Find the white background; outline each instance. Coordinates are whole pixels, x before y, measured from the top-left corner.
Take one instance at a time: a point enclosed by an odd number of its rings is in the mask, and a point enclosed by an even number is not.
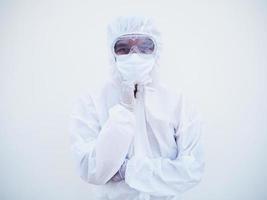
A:
[[[106,27],[111,18],[125,14],[144,14],[155,18],[163,35],[164,49],[162,53],[161,74],[166,83],[175,88],[182,88],[198,107],[205,119],[204,137],[206,156],[206,172],[200,185],[186,193],[185,199],[192,200],[249,200],[253,199],[262,200],[267,199],[266,185],[267,175],[267,96],[266,92],[267,78],[267,3],[263,1],[159,1],[135,1],[131,3],[124,1],[63,1],[0,1],[0,200],[94,200],[92,186],[82,181],[74,170],[74,164],[70,157],[68,125],[70,112],[73,100],[91,87],[100,83],[107,77],[108,61],[106,41]]]

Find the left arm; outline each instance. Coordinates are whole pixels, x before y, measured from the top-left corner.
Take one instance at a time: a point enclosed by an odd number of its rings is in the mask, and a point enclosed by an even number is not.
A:
[[[205,165],[203,148],[201,140],[201,122],[196,112],[194,112],[185,108],[184,101],[182,104],[179,114],[179,127],[177,127],[176,135],[176,142],[178,150],[178,155],[174,160],[167,158],[148,158],[148,157],[140,159],[135,157],[131,158],[128,162],[125,177],[125,181],[131,187],[137,190],[157,196],[162,196],[177,195],[182,193],[198,184],[201,180],[204,170]]]

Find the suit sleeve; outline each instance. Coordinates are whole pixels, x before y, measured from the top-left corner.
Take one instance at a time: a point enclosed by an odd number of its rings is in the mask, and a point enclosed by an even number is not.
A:
[[[142,160],[136,157],[134,157],[128,161],[125,179],[128,185],[137,190],[153,195],[158,196],[179,195],[197,185],[201,181],[205,166],[204,154],[201,134],[202,130],[202,123],[198,114],[195,110],[188,107],[183,100],[176,112],[177,112],[176,116],[179,122],[176,128],[175,135],[178,153],[175,159],[171,159],[163,157],[155,158],[142,158]]]
[[[124,161],[134,135],[135,119],[133,113],[122,106],[118,104],[110,108],[108,118],[104,125],[100,126],[97,110],[90,95],[85,95],[79,97],[74,104],[70,119],[70,132],[71,136],[70,138],[71,152],[76,168],[80,177],[85,181],[92,184],[101,185],[107,183],[113,175],[117,172]]]

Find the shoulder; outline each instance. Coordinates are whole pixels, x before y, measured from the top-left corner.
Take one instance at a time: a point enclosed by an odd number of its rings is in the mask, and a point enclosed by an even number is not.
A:
[[[113,81],[110,79],[108,79],[100,83],[93,85],[89,85],[87,89],[83,91],[82,91],[75,97],[74,98],[74,102],[93,103],[99,101],[101,98],[102,100],[104,95],[105,96],[109,91],[113,91],[110,89],[113,88],[115,86]]]
[[[176,123],[174,124],[178,125],[182,123],[190,123],[194,121],[202,121],[202,117],[201,117],[199,109],[196,103],[191,96],[187,93],[180,87],[174,88],[176,87],[165,85],[167,84],[161,83],[160,86],[161,94],[165,97],[171,98],[174,110],[173,108],[173,113],[174,119]]]
[[[158,90],[159,90],[162,96],[162,97],[167,98],[173,102],[177,107],[180,102],[181,104],[181,100],[182,100],[184,95],[182,89],[178,87],[176,87],[170,86],[163,82],[161,82],[158,86]]]

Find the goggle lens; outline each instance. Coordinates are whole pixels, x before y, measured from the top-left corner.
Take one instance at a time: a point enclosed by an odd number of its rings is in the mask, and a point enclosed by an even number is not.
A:
[[[115,42],[114,49],[115,54],[119,55],[123,55],[128,54],[134,51],[138,53],[147,54],[151,54],[154,52],[155,46],[154,41],[150,38],[147,36],[133,36],[129,37],[122,37],[120,38]]]

